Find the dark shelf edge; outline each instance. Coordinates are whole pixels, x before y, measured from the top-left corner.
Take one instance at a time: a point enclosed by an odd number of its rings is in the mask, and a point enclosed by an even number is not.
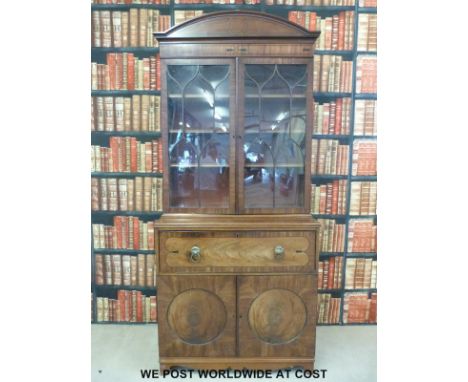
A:
[[[347,258],[377,258],[377,253],[356,253],[348,252],[346,255]]]
[[[355,95],[355,99],[358,100],[377,100],[377,93],[356,93]]]
[[[377,7],[358,7],[358,13],[367,13],[376,14],[377,12]],[[355,0],[357,1],[359,0]]]
[[[310,213],[312,214],[314,218],[319,219],[334,219],[339,220],[346,219],[347,215],[340,215],[324,214],[320,214]]]

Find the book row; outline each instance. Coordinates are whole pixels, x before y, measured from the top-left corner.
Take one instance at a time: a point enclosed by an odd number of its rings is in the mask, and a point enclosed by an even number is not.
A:
[[[157,322],[157,300],[156,296],[146,296],[141,291],[131,290],[119,290],[117,293],[117,299],[113,299],[105,297],[96,297],[96,301],[97,315],[96,313],[97,322]]]
[[[377,188],[377,182],[351,182],[351,190],[350,215],[376,215]]]
[[[377,57],[368,55],[360,55],[357,57],[356,78],[356,93],[377,93]]]
[[[374,140],[356,140],[353,142],[352,165],[352,175],[359,176],[375,176],[377,173],[377,142]]]
[[[92,211],[136,211],[153,212],[162,210],[162,179],[150,177],[136,177],[133,179],[101,178],[91,178],[91,191]]]
[[[262,0],[174,0],[175,5],[176,4],[242,4],[253,5],[260,4]]]
[[[317,324],[335,324],[339,323],[340,315],[341,298],[334,298],[331,294],[325,293],[319,293],[318,296],[317,313]]]
[[[377,14],[365,14],[363,13],[359,15],[358,22],[358,32],[357,51],[377,51]]]
[[[139,59],[132,53],[124,53],[107,53],[106,58],[106,64],[101,64],[94,62],[91,63],[91,84],[92,90],[160,90],[159,55]]]
[[[168,5],[170,4],[170,0],[91,0],[92,4],[151,4],[164,5]]]
[[[311,31],[322,31],[315,45],[315,48],[321,50],[353,50],[354,32],[354,11],[344,11],[330,17],[321,18],[316,12],[294,11],[290,11],[288,15],[289,21],[293,22]]]
[[[130,97],[92,97],[91,110],[91,131],[160,131],[160,96],[156,95],[133,95]]]
[[[321,252],[344,252],[345,244],[345,235],[346,225],[337,223],[332,219],[318,219],[322,226],[321,235]]]
[[[175,10],[174,13],[174,25],[177,25],[181,23],[196,17],[203,15],[204,12],[201,10]]]
[[[156,275],[154,267],[154,255],[139,254],[135,256],[125,255],[109,255],[95,254],[95,285],[106,285],[152,287],[156,287]]]
[[[359,0],[359,7],[377,7],[377,0]]]
[[[321,174],[344,175],[348,175],[349,157],[349,145],[341,145],[338,140],[322,139],[312,139],[311,162],[311,173],[317,175]]]
[[[355,100],[354,130],[354,135],[373,136],[377,134],[376,115],[376,109],[377,101],[373,100]]]
[[[334,55],[314,55],[313,84],[313,92],[351,92],[352,90],[353,61],[344,61],[343,57]]]
[[[334,289],[340,289],[342,282],[342,271],[343,257],[339,256],[335,256],[319,262],[318,275],[318,289],[323,289],[327,290]]]
[[[311,214],[325,214],[342,215],[346,214],[346,204],[347,180],[336,180],[331,182],[319,185],[312,184],[311,193]]]
[[[351,98],[347,97],[348,98],[339,98],[332,102],[320,104],[317,102],[314,103],[314,127],[313,132],[316,134],[325,134],[348,135],[350,131]]]
[[[346,260],[346,265],[345,288],[348,289],[353,289],[376,288],[377,282],[377,260],[361,258],[350,258]]]
[[[355,4],[355,0],[265,0],[265,5],[287,5],[308,6],[351,6]]]
[[[370,253],[377,252],[377,227],[372,220],[366,219],[353,219],[349,221],[348,238],[348,252],[358,252]]]
[[[170,29],[171,15],[160,15],[159,10],[142,8],[138,9],[133,8],[128,11],[112,11],[106,10],[96,11],[92,11],[92,47],[158,47],[158,42],[154,37],[154,33]]]
[[[162,160],[162,145],[160,140],[155,140],[148,142],[139,142],[135,137],[110,137],[109,142],[111,147],[105,147],[94,145],[91,146],[91,172],[117,172],[148,173],[160,173],[163,171]]]
[[[343,323],[377,323],[377,293],[372,293],[370,299],[367,293],[350,292],[345,294],[343,308]]]
[[[154,250],[154,221],[143,222],[136,217],[130,216],[115,216],[113,219],[113,225],[95,224],[92,225],[93,240],[93,248],[97,250],[102,249],[118,249],[141,250]]]

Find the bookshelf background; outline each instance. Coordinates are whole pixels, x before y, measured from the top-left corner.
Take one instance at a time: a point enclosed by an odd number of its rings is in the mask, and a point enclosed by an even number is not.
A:
[[[91,11],[115,11],[128,12],[132,9],[158,10],[160,15],[170,18],[171,27],[184,19],[183,11],[187,20],[199,14],[223,10],[253,10],[269,13],[288,19],[294,18],[293,12],[313,12],[320,18],[331,18],[342,12],[352,12],[352,50],[316,49],[316,57],[339,56],[338,60],[352,62],[351,82],[350,91],[314,91],[314,101],[322,107],[320,120],[314,126],[313,140],[317,142],[324,141],[323,153],[317,152],[313,161],[318,169],[322,165],[321,171],[312,172],[311,181],[316,190],[315,200],[312,204],[312,214],[328,228],[337,231],[334,236],[322,237],[331,244],[320,252],[319,289],[318,325],[364,325],[375,324],[376,300],[377,257],[375,232],[377,223],[375,186],[377,179],[375,163],[376,149],[375,111],[377,97],[374,78],[369,81],[369,70],[375,78],[376,40],[371,44],[367,31],[373,17],[377,14],[376,0],[246,0],[246,3],[258,1],[257,4],[211,4],[198,3],[194,0],[186,4],[181,4],[181,0],[166,0],[167,4],[144,4],[145,0],[134,0],[130,5],[128,0],[94,0]],[[92,322],[102,324],[110,323],[141,324],[146,322],[109,322],[98,316],[97,298],[117,299],[119,290],[136,290],[147,296],[155,296],[158,289],[154,286],[96,285],[96,255],[128,255],[133,257],[154,253],[152,249],[127,249],[99,248],[93,239],[91,250],[92,286]],[[157,125],[153,130],[91,131],[91,142],[93,146],[110,147],[111,137],[133,137],[143,144],[160,138],[161,134]],[[102,210],[92,208],[92,224],[112,226],[116,217],[135,217],[145,224],[160,218],[160,211],[134,211]],[[92,63],[106,64],[108,53],[129,53],[140,59],[155,57],[159,51],[157,46],[147,47],[96,47],[92,43],[91,54]],[[161,178],[162,174],[156,171],[144,172],[114,172],[92,171],[92,179],[134,179],[138,177]],[[107,97],[160,96],[159,90],[92,90],[92,97]],[[337,101],[349,104],[347,111],[348,128],[335,133],[328,122],[321,120],[337,114]],[[328,166],[338,146],[345,146],[345,171],[337,172]],[[329,127],[327,132],[317,125]],[[125,2],[125,4],[107,4],[112,3]],[[370,268],[373,262],[375,269]]]

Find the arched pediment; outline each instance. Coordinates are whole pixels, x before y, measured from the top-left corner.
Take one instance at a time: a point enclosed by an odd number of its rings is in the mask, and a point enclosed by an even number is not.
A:
[[[155,35],[159,41],[170,40],[197,40],[238,39],[315,39],[319,36],[319,32],[311,32],[296,24],[290,22],[282,18],[259,12],[243,11],[225,11],[211,13],[189,20],[174,27],[163,33],[156,33]]]

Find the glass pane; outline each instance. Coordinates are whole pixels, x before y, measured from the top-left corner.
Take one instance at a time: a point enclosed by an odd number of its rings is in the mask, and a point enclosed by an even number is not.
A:
[[[305,168],[304,155],[305,151],[306,121],[306,105],[307,65],[265,65],[245,65],[245,79],[244,124],[245,132],[244,156],[245,160],[244,175],[244,192],[245,208],[295,208],[304,206]]]
[[[229,65],[170,65],[167,72],[168,94],[169,152],[170,174],[170,206],[180,208],[229,208],[229,155],[230,151],[229,142],[230,114],[229,105]]]
[[[274,208],[273,200],[274,177],[273,154],[271,150],[271,142],[262,138],[272,138],[271,134],[260,134],[252,135],[246,135],[244,146],[245,161],[244,166],[244,180],[245,208]]]

